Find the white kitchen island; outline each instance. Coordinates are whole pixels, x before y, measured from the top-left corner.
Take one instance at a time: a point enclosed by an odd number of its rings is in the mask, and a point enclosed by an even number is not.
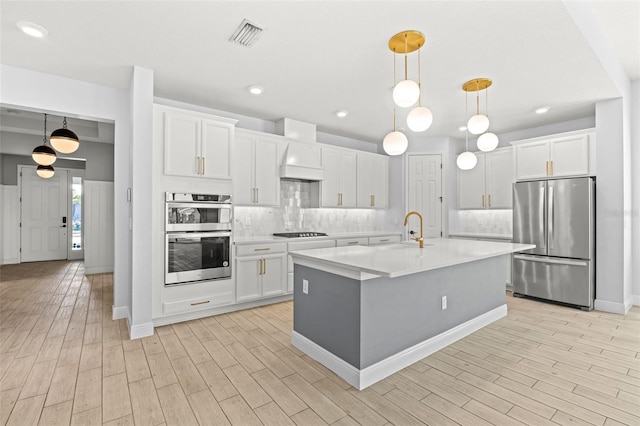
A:
[[[291,342],[298,348],[333,371],[354,387],[362,389],[506,315],[505,274],[511,253],[533,248],[534,245],[448,239],[426,239],[423,250],[414,242],[372,246],[350,246],[289,252],[294,260],[294,323]]]

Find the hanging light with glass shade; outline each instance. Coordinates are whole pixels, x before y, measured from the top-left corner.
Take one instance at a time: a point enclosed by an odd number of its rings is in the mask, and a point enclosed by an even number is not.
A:
[[[408,146],[408,140],[406,136],[401,132],[396,130],[396,112],[394,106],[394,121],[393,128],[394,130],[386,135],[383,141],[383,148],[386,153],[391,156],[401,155],[405,152]]]
[[[476,114],[468,119],[467,126],[468,131],[473,134],[480,134],[477,143],[478,149],[484,152],[488,152],[492,151],[498,146],[499,140],[496,134],[487,131],[489,127],[490,123],[488,116],[488,87],[492,85],[492,80],[485,78],[478,78],[465,82],[462,87],[467,94],[468,99],[468,92],[476,92]],[[480,102],[479,94],[481,90],[485,90],[485,114],[480,114],[479,106]]]
[[[49,165],[47,166],[39,165],[36,170],[37,175],[42,178],[47,179],[53,177],[55,173],[55,169],[51,166]]]
[[[458,167],[462,170],[468,170],[472,169],[476,166],[477,162],[477,157],[474,153],[469,151],[468,146],[468,132],[465,131],[466,135],[466,151],[458,155],[456,162]]]
[[[47,144],[47,132],[46,128],[47,120],[47,114],[44,114],[44,129],[43,144],[38,146],[33,150],[32,155],[33,160],[38,164],[42,166],[49,166],[55,162],[57,158],[56,152]]]
[[[421,62],[420,49],[423,45],[419,45],[417,49],[418,51],[418,83],[419,89],[418,106],[411,110],[407,117],[407,124],[410,129],[415,132],[419,132],[426,131],[431,126],[433,119],[432,112],[428,108],[421,106],[422,96],[421,71]]]
[[[420,95],[420,89],[419,84],[408,78],[407,63],[408,59],[407,54],[420,49],[424,44],[425,39],[423,34],[418,31],[412,30],[407,30],[394,35],[389,41],[389,48],[394,54],[394,75],[395,73],[395,54],[404,54],[404,79],[396,84],[394,80],[393,99],[396,106],[403,108],[413,106],[418,100]]]
[[[76,134],[72,131],[67,128],[67,124],[66,117],[64,117],[63,122],[63,127],[52,132],[50,139],[51,144],[55,150],[61,153],[65,154],[69,154],[74,152],[78,149],[79,145],[79,140]]]

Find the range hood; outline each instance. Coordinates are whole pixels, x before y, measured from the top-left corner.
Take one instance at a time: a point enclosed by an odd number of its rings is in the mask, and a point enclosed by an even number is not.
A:
[[[323,169],[320,164],[317,153],[317,148],[313,145],[304,143],[290,142],[286,150],[285,157],[281,170],[280,177],[284,179],[290,179],[310,181],[318,181],[323,180]]]

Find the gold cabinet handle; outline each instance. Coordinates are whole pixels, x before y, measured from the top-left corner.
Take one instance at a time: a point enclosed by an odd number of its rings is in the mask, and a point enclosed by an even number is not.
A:
[[[206,173],[206,158],[204,157],[202,157],[202,175],[205,175]]]
[[[191,306],[195,306],[205,304],[207,304],[211,302],[208,300],[205,301],[193,303],[191,303]]]
[[[376,204],[375,195],[372,195],[373,201],[373,206],[377,205]]]
[[[342,207],[343,203],[343,193],[339,193],[340,199],[339,205],[341,205]]]
[[[259,275],[262,275],[262,261],[264,260],[260,259],[259,260],[259,265],[258,263],[259,269]]]
[[[554,174],[553,169],[553,160],[551,160],[550,163],[550,175],[553,175]]]
[[[255,248],[254,251],[266,251],[270,250],[270,248]]]
[[[358,241],[351,241],[346,243],[349,245],[357,245],[358,243]]]
[[[253,203],[257,203],[257,188],[252,188],[252,201]]]
[[[374,206],[374,196],[372,195],[370,195],[370,206]]]
[[[484,209],[485,205],[485,195],[482,195],[482,199],[481,203],[483,204],[481,204]]]
[[[489,193],[488,198],[488,207],[491,207],[491,196]]]
[[[264,259],[262,260],[263,264],[263,275],[266,275],[267,274],[266,265],[266,259]]]
[[[198,155],[197,160],[197,174],[200,175],[200,158]]]
[[[259,203],[259,188],[256,188],[256,203]]]
[[[385,239],[381,239],[378,241],[383,242],[387,242],[391,241],[387,238]]]
[[[546,161],[545,164],[545,175],[549,175],[549,161]]]

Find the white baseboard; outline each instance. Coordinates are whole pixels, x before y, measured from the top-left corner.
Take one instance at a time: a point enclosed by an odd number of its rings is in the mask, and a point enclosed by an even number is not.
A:
[[[153,322],[144,323],[138,325],[132,326],[128,320],[129,330],[129,334],[131,339],[135,339],[154,335],[154,326]]]
[[[3,259],[2,260],[2,265],[15,264],[21,263],[19,258],[5,258]]]
[[[128,319],[130,317],[129,313],[128,308],[127,306],[120,307],[116,307],[112,305],[112,319],[114,320],[126,318]]]
[[[626,307],[627,303],[621,303],[602,300],[596,299],[594,302],[594,308],[595,310],[624,315],[625,315],[628,310]],[[629,309],[631,304],[631,300],[629,300]]]
[[[113,273],[113,265],[109,266],[107,266],[87,267],[85,264],[85,275],[99,274],[102,273]]]
[[[435,352],[474,332],[507,315],[507,305],[505,304],[442,333],[415,345],[361,370],[353,366],[295,331],[292,331],[292,344],[299,349],[334,372],[348,383],[356,388],[361,390]]]
[[[632,295],[632,305],[635,306],[640,306],[640,295]]]

